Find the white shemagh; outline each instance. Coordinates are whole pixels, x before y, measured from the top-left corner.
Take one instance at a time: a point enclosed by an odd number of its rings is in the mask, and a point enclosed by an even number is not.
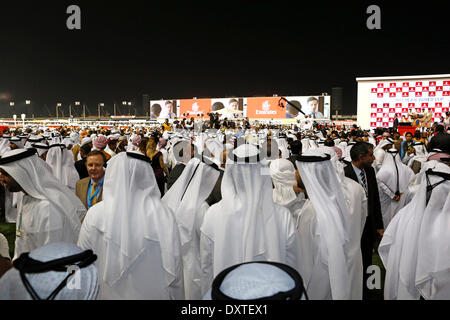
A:
[[[146,249],[155,247],[151,244],[157,242],[160,249],[160,257],[154,261],[162,261],[163,269],[160,274],[154,276],[163,277],[167,287],[179,278],[178,270],[179,266],[178,262],[180,255],[180,244],[175,222],[172,212],[160,201],[160,192],[150,163],[139,159],[133,158],[122,152],[109,160],[104,179],[103,194],[103,201],[93,206],[92,210],[96,209],[96,215],[92,217],[94,227],[103,233],[105,243],[105,250],[99,258],[104,261],[100,270],[102,280],[112,287],[121,279],[142,255],[149,254]],[[149,281],[149,289],[151,289],[151,277],[142,281]],[[159,296],[156,292],[153,296]]]
[[[380,169],[377,173],[376,177],[378,181],[383,183],[393,194],[397,191],[404,193],[409,185],[412,181],[414,177],[414,174],[412,170],[401,162],[398,152],[394,149],[390,149],[384,158],[383,163]]]
[[[46,158],[46,162],[50,167],[54,176],[63,184],[75,192],[76,183],[79,179],[79,175],[74,165],[73,153],[69,150],[68,150],[63,146],[59,146],[55,145],[48,150]]]
[[[223,144],[220,143],[217,139],[213,138],[209,138],[205,143],[206,147],[209,151],[212,156],[210,159],[212,161],[217,165],[220,166],[222,161],[221,157],[223,149],[224,149]]]
[[[72,279],[56,296],[54,300],[96,300],[99,292],[99,280],[97,267],[93,264],[84,268],[80,268]],[[21,279],[20,272],[16,269],[12,267],[0,280],[0,300],[32,300],[32,298],[26,289]],[[47,298],[67,276],[67,272],[53,271],[49,271],[42,273],[25,274],[31,285],[41,299]],[[74,244],[61,242],[54,242],[36,249],[30,252],[30,258],[43,262],[46,262],[75,255],[84,252]]]
[[[349,268],[350,264],[347,260],[348,250],[350,243],[350,219],[345,197],[339,183],[335,168],[329,160],[311,162],[297,161],[296,164],[310,200],[303,208],[298,227],[302,252],[302,256],[300,272],[304,280],[310,299],[319,299],[330,297],[334,300],[345,299],[350,299],[351,295]],[[315,235],[310,236],[310,219],[316,219],[316,228]],[[323,153],[309,152],[301,155],[326,159]],[[327,275],[323,271],[321,278],[315,278],[316,268],[322,268],[326,266]],[[309,256],[315,253],[312,247],[318,247],[318,256]],[[327,287],[332,292],[325,292]],[[322,282],[330,282],[328,286]],[[328,275],[328,279],[322,277]]]
[[[271,162],[270,167],[270,172],[274,186],[273,193],[273,198],[274,202],[279,204],[285,206],[294,201],[297,197],[292,187],[298,182],[296,180],[295,169],[293,165],[289,160],[283,159],[276,159]]]
[[[266,297],[270,297],[280,292],[286,292],[295,289],[295,281],[287,272],[273,265],[262,263],[248,263],[238,267],[225,276],[220,286],[220,291],[229,297],[240,300],[251,300]]]
[[[243,144],[234,150],[230,151],[221,185],[222,200],[209,208],[205,215],[201,229],[203,242],[209,239],[213,242],[211,274],[205,275],[207,277],[215,277],[224,269],[236,264],[251,261],[273,261],[285,263],[297,269],[299,264],[298,241],[293,220],[288,210],[273,201],[271,176],[262,174],[264,164],[255,160],[259,151],[256,146]],[[248,164],[240,160],[236,162],[232,160],[235,156],[242,159],[250,156]],[[202,268],[205,263],[202,256]],[[204,280],[209,282],[210,278]],[[288,250],[292,250],[289,255]]]
[[[288,147],[289,147],[288,143],[287,143],[286,139],[282,138],[276,140],[278,145],[278,147],[281,152],[281,158],[285,159],[289,158],[290,154]]]
[[[202,205],[210,194],[214,187],[219,176],[219,171],[204,163],[197,158],[193,158],[188,162],[181,175],[163,197],[162,202],[166,204],[173,212],[179,229],[183,259],[185,290],[185,298],[189,300],[194,299],[201,299],[201,292],[200,279],[201,275],[200,264],[200,227],[203,221],[203,216],[205,212]]]
[[[450,184],[449,179],[432,189],[431,196],[428,203],[426,203],[427,191],[427,175],[423,174],[418,192],[409,204],[402,208],[392,220],[386,230],[379,247],[379,253],[386,270],[384,296],[385,300],[403,300],[407,299],[418,300],[421,294],[425,299],[450,299],[450,286],[449,271],[450,265],[448,245],[449,238],[447,228],[449,223],[450,201]],[[432,170],[450,174],[450,170],[447,165],[439,164]],[[429,175],[430,184],[433,185],[443,180],[442,178],[434,175]]]
[[[27,241],[29,232],[33,233],[34,245],[43,245],[48,241],[56,240],[53,237],[49,239],[48,234],[53,231],[60,232],[59,236],[64,238],[66,242],[71,242],[76,243],[81,225],[81,221],[85,214],[86,210],[83,204],[75,194],[68,188],[60,183],[50,172],[46,163],[35,154],[34,155],[12,162],[0,165],[1,168],[14,178],[27,194],[24,198],[29,199],[28,203],[46,201],[49,205],[44,207],[46,211],[32,212],[23,212],[24,208],[24,204],[18,208],[18,223],[21,219],[34,221],[31,226],[33,230],[24,230],[22,237],[16,238],[16,256],[20,253],[21,243]],[[23,149],[13,150],[5,154],[4,159],[27,151]],[[40,219],[44,221],[42,225],[36,225]],[[37,240],[41,236],[45,237],[41,239]],[[45,243],[37,243],[41,240]]]
[[[11,150],[10,147],[10,143],[9,139],[5,138],[1,138],[0,141],[0,156],[3,156],[3,154]]]

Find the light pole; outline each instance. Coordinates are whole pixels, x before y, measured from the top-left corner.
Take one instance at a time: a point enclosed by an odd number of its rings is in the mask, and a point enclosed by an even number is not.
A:
[[[104,103],[99,103],[98,106],[98,117],[100,120],[101,116],[101,107],[104,107]]]
[[[61,103],[57,103],[56,108],[56,113],[57,121],[59,119],[58,108],[62,106],[62,104]]]
[[[25,119],[26,115],[25,114],[21,114],[22,123],[22,127],[24,130],[25,126]]]

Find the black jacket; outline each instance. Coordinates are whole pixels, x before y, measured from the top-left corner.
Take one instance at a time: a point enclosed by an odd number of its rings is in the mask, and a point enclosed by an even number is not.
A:
[[[364,228],[364,232],[370,240],[375,241],[377,234],[377,229],[384,229],[383,224],[380,201],[379,197],[378,186],[374,169],[371,167],[364,170],[366,174],[368,189],[368,215],[366,219],[366,223]],[[354,170],[351,163],[344,168],[345,176],[359,183],[358,179]]]
[[[429,150],[430,151],[434,149],[439,149],[446,153],[450,153],[450,134],[444,133],[439,133],[430,139]]]
[[[76,169],[79,175],[80,179],[80,180],[85,178],[89,176],[88,171],[86,167],[86,158],[82,158],[84,159],[75,162],[74,164]]]

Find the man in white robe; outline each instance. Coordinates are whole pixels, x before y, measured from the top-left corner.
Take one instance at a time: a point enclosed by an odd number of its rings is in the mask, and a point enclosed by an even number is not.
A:
[[[402,163],[399,155],[397,149],[389,149],[385,157],[382,165],[376,176],[379,188],[379,195],[384,228],[386,228],[393,217],[405,204],[402,198],[407,191],[414,178],[414,173],[412,169]]]
[[[73,243],[55,242],[40,247],[28,253],[28,257],[22,257],[14,262],[14,268],[10,269],[0,280],[0,300],[42,300],[50,298],[50,300],[94,300],[98,298],[99,287],[98,270],[96,266],[92,263],[96,256],[91,252],[84,252]],[[67,281],[58,291],[60,285],[64,283],[69,274],[70,267],[80,264],[82,264],[71,280]],[[60,270],[58,271],[52,270],[53,267],[65,268],[65,271]],[[36,261],[34,265],[27,263],[30,258]],[[66,260],[66,265],[60,262],[55,261],[63,259]],[[30,284],[25,287],[24,279]],[[41,272],[31,272],[39,268]],[[41,265],[49,262],[47,266]]]
[[[262,169],[265,164],[259,162],[259,151],[256,146],[244,144],[229,152],[221,187],[222,200],[209,208],[205,215],[201,230],[200,250],[201,254],[202,286],[202,295],[210,288],[213,280],[222,270],[235,264],[252,261],[271,261],[284,263],[298,270],[300,263],[299,242],[292,216],[288,210],[274,202],[272,196],[272,186],[270,175],[262,175]]]
[[[50,167],[54,176],[63,184],[74,192],[75,192],[76,188],[76,183],[79,179],[79,175],[75,167],[73,153],[69,150],[62,144],[55,144],[51,145],[47,152],[46,158],[46,162]]]
[[[386,139],[383,138],[375,148],[373,152],[375,157],[375,162],[374,160],[373,166],[375,170],[375,173],[379,171],[384,160],[384,158],[386,154],[386,150],[391,149],[394,145],[394,141],[389,137],[384,138]]]
[[[297,161],[297,167],[309,201],[306,202],[301,212],[298,227],[298,232],[300,237],[301,259],[300,273],[304,280],[309,299],[314,300],[324,300],[328,299],[339,300],[346,300],[351,298],[351,262],[349,258],[349,253],[351,246],[351,227],[350,216],[343,190],[339,185],[336,170],[330,160],[330,155],[316,152],[303,153]]]
[[[305,201],[304,193],[300,191],[297,185],[296,173],[295,168],[291,161],[284,159],[276,159],[271,162],[270,167],[270,173],[274,187],[273,192],[273,198],[274,202],[289,209],[295,221],[296,221]],[[295,190],[299,193],[297,194]]]
[[[205,201],[213,189],[219,176],[219,171],[211,166],[202,162],[197,158],[193,158],[187,164],[181,175],[163,197],[162,202],[166,204],[173,212],[179,229],[181,242],[183,260],[185,297],[188,300],[197,300],[202,298],[200,282],[201,273],[200,266],[200,228],[203,221],[203,217],[208,207],[209,207]]]
[[[105,174],[103,190],[103,201],[96,204],[90,208],[83,223],[79,236],[78,245],[84,249],[92,249],[98,257],[96,264],[99,269],[101,299],[115,300],[132,299],[151,299],[155,300],[184,299],[183,270],[179,232],[172,212],[166,205],[161,202],[159,189],[151,166],[149,158],[136,151],[119,153],[108,162],[108,167]]]
[[[331,161],[336,170],[338,180],[340,185],[342,186],[348,209],[350,226],[348,258],[350,279],[351,283],[351,292],[350,299],[355,300],[361,300],[363,297],[363,273],[363,264],[361,250],[361,238],[363,233],[366,220],[368,214],[367,197],[364,189],[360,184],[345,176],[344,168],[344,164],[338,160],[338,156],[332,148],[326,146],[315,151],[322,152],[331,156]]]
[[[51,242],[64,242],[75,243],[78,237],[82,220],[86,212],[82,203],[70,189],[63,185],[52,175],[44,161],[37,156],[35,149],[27,150],[22,149],[9,151],[0,159],[0,181],[6,189],[12,192],[24,191],[23,200],[19,203],[16,227],[15,259],[23,252],[28,252]]]
[[[433,168],[422,175],[419,189],[415,197],[402,209],[395,216],[386,230],[378,250],[382,261],[386,269],[386,273],[384,289],[384,300],[418,300],[422,297],[426,299],[450,299],[450,279],[448,271],[450,267],[450,254],[448,245],[449,237],[448,230],[450,206],[450,168],[442,163],[434,162]]]

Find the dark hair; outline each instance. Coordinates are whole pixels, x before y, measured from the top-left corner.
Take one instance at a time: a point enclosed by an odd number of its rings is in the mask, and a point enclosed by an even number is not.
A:
[[[310,97],[307,99],[307,103],[311,102],[312,101],[317,101],[319,100],[315,97]]]
[[[414,134],[414,138],[419,139],[422,137],[421,132],[417,130],[416,130]]]
[[[98,156],[98,155],[102,156],[104,163],[105,165],[107,161],[106,158],[106,157],[104,153],[98,150],[93,150],[89,152],[86,157],[86,161],[89,157],[94,156]]]
[[[354,161],[358,161],[360,156],[365,156],[369,153],[369,149],[373,148],[373,145],[369,143],[365,142],[359,142],[354,145],[353,146],[350,151],[351,160]]]
[[[335,145],[333,140],[328,138],[328,139],[325,140],[324,145],[325,146],[331,147],[335,146]]]
[[[151,107],[151,112],[157,116],[159,116],[161,112],[162,108],[160,104],[153,104]]]
[[[408,132],[405,133],[405,137],[408,135],[414,136],[413,135],[412,133],[408,131]]]
[[[301,154],[302,152],[302,145],[301,141],[297,140],[294,140],[290,145],[290,149],[292,154]]]
[[[212,106],[212,110],[213,112],[216,111],[220,110],[224,108],[225,108],[225,107],[222,102],[215,102]]]
[[[80,151],[85,155],[87,155],[91,152],[91,148],[92,149],[90,144],[84,144],[84,145],[80,147]]]
[[[300,102],[296,100],[293,100],[289,102],[292,104],[287,104],[286,107],[286,111],[288,111],[289,113],[296,114],[296,115],[300,112],[291,105],[293,105],[297,107],[298,109],[302,109],[302,106]]]
[[[444,126],[439,124],[436,126],[435,132],[440,133],[444,132]]]

